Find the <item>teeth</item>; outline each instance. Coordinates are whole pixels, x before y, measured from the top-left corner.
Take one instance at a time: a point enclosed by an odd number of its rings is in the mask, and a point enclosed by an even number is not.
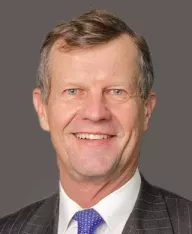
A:
[[[83,133],[79,133],[74,135],[77,136],[75,137],[82,139],[91,139],[89,140],[98,139],[106,139],[110,137],[109,135],[105,135],[91,134]]]

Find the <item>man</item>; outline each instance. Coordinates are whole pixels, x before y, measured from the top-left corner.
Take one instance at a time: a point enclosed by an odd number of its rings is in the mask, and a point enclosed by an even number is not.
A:
[[[142,135],[147,130],[149,121],[155,106],[156,96],[152,89],[154,79],[152,62],[148,46],[144,39],[133,32],[123,21],[104,10],[95,9],[69,22],[58,25],[48,35],[42,47],[37,79],[37,87],[33,92],[33,101],[42,129],[50,132],[53,145],[56,151],[58,166],[60,173],[60,183],[59,192],[48,198],[30,205],[0,220],[0,233],[52,233],[65,234],[86,233],[90,234],[149,233],[192,233],[192,203],[184,198],[149,184],[138,170],[138,164]]]

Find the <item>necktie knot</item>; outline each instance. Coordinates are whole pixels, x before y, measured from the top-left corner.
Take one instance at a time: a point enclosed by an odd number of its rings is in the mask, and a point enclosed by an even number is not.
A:
[[[94,234],[94,232],[97,228],[97,227],[103,223],[104,223],[104,221],[103,219],[97,211],[91,208],[92,209],[87,209],[80,211],[79,211],[75,214],[73,218],[78,222],[78,234]]]

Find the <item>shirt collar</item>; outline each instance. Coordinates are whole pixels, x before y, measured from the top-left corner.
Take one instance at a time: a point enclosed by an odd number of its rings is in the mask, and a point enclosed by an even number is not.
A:
[[[119,229],[118,225],[124,227],[125,224],[134,207],[136,201],[138,196],[141,183],[141,179],[138,168],[137,169],[135,173],[131,179],[118,189],[113,192],[104,198],[94,206],[93,207],[102,217],[105,221],[108,226],[111,230],[111,233],[117,233],[114,231],[117,227],[118,231]]]
[[[62,233],[65,233],[72,218],[77,211],[82,210],[82,208],[67,195],[64,190],[61,184],[61,182],[59,182],[59,192],[60,196],[59,205],[59,229],[62,230]]]
[[[129,216],[132,211],[138,195],[141,183],[141,179],[138,168],[137,168],[135,173],[132,178],[121,187],[110,194],[104,198],[102,200],[92,207],[100,214],[105,221],[110,230],[114,231],[115,227],[116,229],[118,224],[124,226]],[[60,202],[59,205],[59,228],[62,232],[66,231],[70,222],[72,218],[76,212],[82,210],[82,208],[67,195],[64,190],[60,182],[59,183]]]

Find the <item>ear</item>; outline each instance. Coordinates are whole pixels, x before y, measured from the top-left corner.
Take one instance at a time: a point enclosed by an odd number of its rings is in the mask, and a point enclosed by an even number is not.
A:
[[[39,120],[41,128],[46,131],[49,131],[48,115],[47,112],[47,106],[42,99],[42,93],[40,89],[39,88],[35,88],[37,89],[34,89],[33,94],[33,101],[34,107],[37,113]]]
[[[156,104],[156,94],[153,92],[151,90],[148,96],[147,100],[145,100],[144,105],[144,130],[145,132],[148,128],[149,120],[151,117],[151,116]]]

